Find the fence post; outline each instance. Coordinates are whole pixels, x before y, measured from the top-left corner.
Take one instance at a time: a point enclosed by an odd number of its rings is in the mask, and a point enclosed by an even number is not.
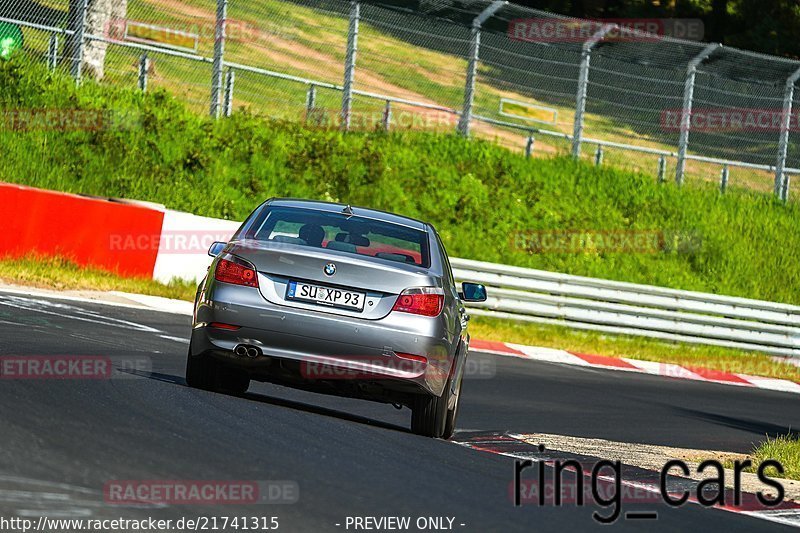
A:
[[[789,196],[789,190],[791,178],[790,175],[784,172],[784,176],[781,193],[781,198],[784,202],[788,202]]]
[[[78,47],[73,58],[72,57],[71,74],[77,84],[80,84],[82,76],[82,67],[85,50],[85,32],[88,4],[88,0],[82,0],[80,4],[78,16],[79,25],[73,38]]]
[[[791,127],[791,118],[793,111],[793,104],[795,89],[795,85],[800,78],[800,70],[797,70],[786,82],[780,135],[779,142],[779,151],[776,166],[776,170],[774,188],[775,195],[785,202],[788,198],[788,188],[783,185],[789,180],[785,175],[785,170],[788,153],[789,136]]]
[[[578,83],[578,90],[576,100],[576,110],[574,124],[572,154],[575,159],[579,159],[581,154],[581,148],[584,126],[584,118],[587,100],[591,53],[594,47],[605,38],[606,35],[618,26],[613,24],[604,26],[588,40],[583,44]]]
[[[225,84],[225,88],[223,104],[223,115],[227,117],[231,116],[233,109],[233,102],[235,79],[235,70],[232,68],[228,68]]]
[[[355,75],[356,60],[358,44],[358,37],[360,13],[360,5],[358,1],[354,0],[351,4],[349,19],[349,26],[343,88],[341,117],[342,121],[342,128],[346,131],[350,128],[353,94],[353,87]]]
[[[720,188],[720,192],[724,194],[727,190],[729,179],[729,165],[724,165],[721,172]]]
[[[662,155],[659,159],[658,166],[658,183],[665,183],[666,168],[667,162],[666,157]]]
[[[531,133],[528,138],[527,141],[526,145],[525,154],[526,158],[530,158],[531,157],[534,150],[535,144],[535,138],[533,134]]]
[[[218,118],[220,114],[221,97],[223,89],[224,77],[224,54],[226,34],[227,14],[228,0],[217,0],[214,53],[212,72],[211,97],[210,114],[212,118]]]
[[[139,70],[138,87],[141,91],[146,92],[148,83],[148,71],[150,62],[146,51],[140,56],[139,66]]]
[[[698,67],[704,61],[715,51],[722,46],[717,43],[709,45],[697,56],[689,62],[687,69],[687,77],[685,82],[683,108],[681,114],[681,119],[679,149],[676,170],[676,182],[679,186],[683,184],[684,180],[686,158],[688,149],[689,135],[691,128],[691,119],[694,95],[695,81]]]
[[[306,116],[307,118],[312,114],[315,107],[316,99],[316,86],[313,84],[311,84],[307,92],[306,101]]]
[[[595,166],[601,166],[603,162],[604,157],[604,153],[602,145],[598,145],[595,155]]]
[[[387,99],[385,106],[383,116],[383,126],[385,131],[387,132],[390,130],[391,120],[392,118],[391,101]]]
[[[472,118],[472,112],[477,74],[477,68],[479,60],[480,36],[482,24],[508,3],[507,1],[494,1],[473,20],[472,27],[472,35],[470,47],[470,54],[467,72],[464,96],[464,102],[458,126],[458,131],[465,137],[469,136],[470,125]]]
[[[50,36],[48,48],[48,56],[49,70],[52,71],[56,70],[58,59],[58,48],[59,42],[57,33],[52,33]]]

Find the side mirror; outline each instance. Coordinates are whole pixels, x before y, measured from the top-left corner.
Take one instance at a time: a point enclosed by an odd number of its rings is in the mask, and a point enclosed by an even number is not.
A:
[[[487,291],[484,285],[474,283],[464,282],[462,285],[462,292],[460,295],[461,299],[466,302],[483,302],[487,300]]]
[[[208,251],[208,255],[212,257],[217,257],[223,250],[227,244],[223,242],[214,242],[210,247]]]

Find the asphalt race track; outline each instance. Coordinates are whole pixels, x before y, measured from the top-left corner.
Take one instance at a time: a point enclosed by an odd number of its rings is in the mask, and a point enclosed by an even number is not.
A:
[[[132,371],[117,379],[93,380],[0,379],[0,516],[100,517],[190,517],[205,515],[277,516],[281,531],[346,531],[347,516],[454,517],[454,531],[570,531],[594,527],[593,507],[512,505],[513,459],[410,434],[410,412],[383,405],[305,393],[254,382],[245,397],[233,397],[189,389],[183,379],[190,318],[129,308],[0,294],[0,355],[69,355],[143,358],[152,364],[151,372]],[[790,394],[472,354],[472,359],[494,373],[466,381],[456,439],[507,432],[538,432],[684,447],[746,452],[766,434],[785,433],[800,427],[800,398]],[[287,480],[300,487],[296,504],[202,507],[189,505],[121,506],[104,502],[104,486],[111,480]],[[612,527],[657,530],[778,530],[790,528],[747,516],[691,505],[677,509],[658,507],[658,520],[645,523],[621,519]]]

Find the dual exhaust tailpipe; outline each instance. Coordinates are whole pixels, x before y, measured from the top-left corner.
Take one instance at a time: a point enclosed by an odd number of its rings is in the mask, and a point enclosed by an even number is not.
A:
[[[246,357],[254,359],[262,355],[261,349],[255,346],[242,344],[238,344],[234,349],[234,353],[238,356],[242,357]]]

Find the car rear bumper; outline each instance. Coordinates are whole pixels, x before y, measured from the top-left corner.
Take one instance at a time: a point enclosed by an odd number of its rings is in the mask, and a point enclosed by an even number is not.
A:
[[[257,289],[216,283],[208,293],[202,294],[195,311],[195,322],[192,334],[192,355],[205,353],[255,375],[268,373],[275,360],[297,362],[296,368],[300,378],[310,381],[327,381],[380,382],[386,387],[406,391],[415,390],[441,396],[450,371],[458,342],[448,335],[444,320],[392,312],[381,320],[365,320],[273,304],[265,300]],[[237,356],[233,350],[239,343],[257,347],[263,355],[256,358]],[[427,358],[426,364],[407,359],[396,354],[409,354]],[[211,326],[212,323],[230,324],[240,329],[230,330]]]

